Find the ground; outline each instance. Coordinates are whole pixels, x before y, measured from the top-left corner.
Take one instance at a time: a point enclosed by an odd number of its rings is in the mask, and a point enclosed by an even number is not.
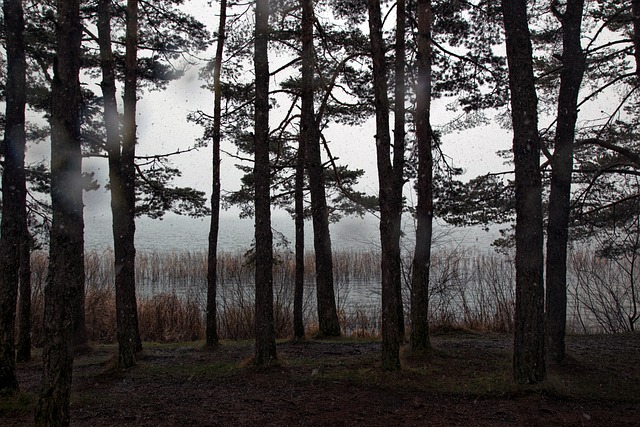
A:
[[[384,373],[380,368],[380,345],[379,341],[346,339],[328,341],[278,342],[278,363],[263,369],[251,365],[252,342],[224,342],[215,350],[202,349],[202,343],[160,344],[147,343],[136,367],[124,371],[113,368],[114,346],[95,345],[90,353],[76,357],[72,395],[71,424],[75,426],[214,426],[218,425],[303,426],[325,425],[408,426],[591,426],[640,426],[640,334],[585,336],[568,337],[569,360],[561,366],[549,366],[547,380],[536,386],[516,386],[511,379],[511,336],[458,331],[433,336],[434,351],[427,355],[416,355],[403,348],[402,371]],[[30,425],[40,379],[40,360],[36,357],[33,362],[19,365],[20,392],[16,397],[0,399],[0,426]]]

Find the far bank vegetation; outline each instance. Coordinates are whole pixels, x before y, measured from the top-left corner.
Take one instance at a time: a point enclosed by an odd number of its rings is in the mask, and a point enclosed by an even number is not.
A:
[[[463,330],[512,333],[515,299],[514,281],[515,269],[510,255],[459,248],[438,250],[434,253],[431,272],[430,324],[433,331]],[[138,307],[141,337],[145,341],[172,342],[200,340],[204,338],[205,326],[207,255],[205,251],[174,253],[142,252],[137,256]],[[572,334],[599,333],[617,333],[634,330],[636,325],[634,301],[638,300],[631,274],[634,268],[628,263],[596,257],[591,250],[584,248],[572,251],[570,256],[567,331]],[[379,252],[350,250],[335,252],[334,259],[337,301],[341,330],[344,335],[354,337],[378,337],[380,332]],[[218,257],[218,279],[220,284],[218,321],[221,339],[251,339],[254,335],[253,267],[245,252],[223,252]],[[111,251],[97,252],[86,253],[86,321],[89,341],[112,344],[116,340],[115,295],[113,284],[113,255]],[[277,338],[293,337],[293,298],[295,265],[292,252],[278,252],[274,269],[274,314]],[[47,253],[35,251],[32,256],[32,308],[33,340],[35,347],[42,344],[43,291],[47,273]],[[313,303],[315,296],[313,292],[314,256],[308,252],[305,261],[307,288],[304,305],[305,320],[308,335],[317,332],[317,321]],[[404,263],[403,297],[405,310],[409,309],[410,263],[408,259]]]

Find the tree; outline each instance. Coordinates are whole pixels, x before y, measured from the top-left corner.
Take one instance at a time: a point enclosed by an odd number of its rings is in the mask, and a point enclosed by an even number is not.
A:
[[[269,152],[269,71],[268,52],[269,30],[269,0],[257,0],[255,14],[255,46],[254,55],[255,77],[255,131],[254,135],[255,159],[254,167],[255,185],[255,253],[256,257],[255,270],[255,315],[256,343],[255,364],[264,365],[276,360],[275,334],[273,312],[273,256],[271,222],[270,183]]]
[[[298,140],[298,149],[296,162],[294,197],[295,247],[295,275],[294,298],[294,335],[296,339],[301,339],[305,336],[303,317],[303,308],[305,265],[304,221],[305,217],[304,200],[307,141],[309,136],[309,119],[313,120],[313,111],[309,112],[309,102],[313,106],[313,1],[301,0],[302,14],[301,30],[302,34],[302,56],[303,66],[301,82],[301,95],[305,110],[301,117],[301,129]],[[322,310],[318,310],[319,315]]]
[[[405,0],[399,0],[396,4],[396,27],[395,31],[396,37],[395,48],[394,77],[394,134],[393,145],[394,167],[400,172],[402,181],[404,181],[404,168],[405,158],[406,136],[405,126],[406,124],[406,111],[405,100],[407,92],[406,77],[406,37],[407,17],[408,19],[406,4]],[[396,287],[398,306],[398,333],[400,341],[404,341],[405,333],[404,310],[402,291],[402,285]]]
[[[19,288],[18,311],[18,315],[17,319],[18,325],[18,331],[16,347],[16,360],[19,362],[26,362],[31,360],[31,299],[32,295],[31,288],[31,268],[30,257],[33,244],[33,239],[29,230],[26,212],[25,213],[25,220],[23,224],[22,237],[20,245]]]
[[[552,11],[562,25],[563,48],[555,139],[553,155],[550,160],[552,167],[548,212],[546,270],[546,320],[547,350],[552,359],[561,363],[565,357],[567,262],[567,250],[569,235],[571,184],[573,169],[573,150],[578,109],[578,97],[585,68],[585,56],[580,43],[582,14],[584,6],[584,0],[568,0],[564,12],[560,12],[558,2],[552,3]]]
[[[227,0],[221,0],[216,52],[214,62],[213,80],[214,90],[214,111],[212,141],[212,150],[213,154],[212,167],[213,176],[212,181],[211,212],[211,220],[209,236],[207,280],[208,286],[207,290],[206,345],[212,347],[218,345],[216,291],[217,287],[217,250],[220,209],[220,166],[221,118],[222,114],[221,105],[222,98],[221,73],[225,39],[226,35],[226,22]]]
[[[136,64],[137,36],[137,5],[129,3],[127,10],[127,42],[125,90],[125,110],[127,139],[121,136],[116,97],[115,67],[111,44],[111,2],[107,0],[100,0],[98,4],[98,39],[101,53],[102,87],[104,102],[104,119],[106,134],[106,144],[109,162],[109,169],[111,200],[113,223],[116,301],[118,349],[118,364],[125,369],[136,364],[135,352],[139,351],[138,344],[140,340],[138,330],[135,291],[135,272],[134,268],[135,256],[134,238],[135,226],[135,171],[134,167],[135,141]]]
[[[305,271],[305,257],[304,226],[305,214],[304,203],[306,150],[305,145],[305,141],[301,134],[299,137],[298,152],[296,162],[294,197],[295,245],[295,268],[294,301],[294,335],[295,339],[303,339],[305,334],[303,306]]]
[[[379,186],[380,224],[382,284],[382,367],[386,370],[396,370],[400,368],[399,351],[401,338],[399,334],[401,319],[399,315],[401,302],[398,289],[401,285],[400,252],[400,233],[402,206],[403,168],[404,153],[400,156],[401,147],[395,147],[392,165],[391,158],[391,139],[389,129],[389,102],[387,90],[387,76],[384,44],[382,34],[382,20],[380,2],[375,0],[368,0],[368,5],[371,51],[373,62],[374,102],[376,114],[376,152]]]
[[[533,69],[532,47],[527,17],[527,0],[502,0],[502,5],[511,97],[514,161],[515,165],[516,229],[516,310],[513,366],[515,382],[522,384],[538,383],[545,378],[544,339],[543,237],[540,162],[540,140],[538,132],[537,99]]]
[[[72,343],[73,323],[73,297],[82,290],[84,275],[83,218],[80,125],[81,94],[79,80],[82,27],[80,16],[80,2],[76,0],[57,0],[57,59],[55,63],[52,91],[51,126],[51,192],[53,216],[50,237],[49,270],[45,295],[43,366],[42,387],[36,407],[35,418],[37,425],[69,425],[69,403],[73,361]]]
[[[303,0],[302,5],[302,50],[301,125],[300,138],[304,143],[306,150],[306,162],[309,179],[309,185],[311,196],[311,212],[313,221],[316,274],[319,332],[323,336],[340,336],[340,327],[337,315],[333,282],[333,267],[331,243],[329,228],[329,219],[320,144],[319,125],[314,113],[314,74],[313,67],[314,61],[313,38],[314,13],[312,0]]]
[[[0,230],[0,392],[12,392],[18,390],[18,383],[15,373],[15,337],[14,339],[18,285],[24,277],[20,272],[22,247],[25,243],[26,213],[26,186],[24,161],[26,138],[25,129],[26,81],[26,65],[24,39],[23,35],[24,23],[22,4],[20,0],[4,0],[3,7],[7,54],[6,108],[4,140],[0,148],[0,154],[4,154],[4,162],[2,172],[2,213]]]
[[[303,226],[305,218],[314,218],[314,242],[320,246],[316,251],[318,314],[321,335],[331,336],[340,333],[334,294],[330,239],[328,223],[337,220],[342,214],[361,213],[365,210],[356,204],[364,196],[351,188],[363,171],[352,171],[337,165],[329,150],[329,144],[321,132],[332,121],[353,122],[362,118],[365,102],[352,105],[338,98],[348,86],[359,84],[355,72],[348,62],[363,56],[360,32],[326,25],[315,17],[311,8],[310,17],[303,26],[309,29],[305,51],[309,59],[303,67],[306,73],[304,79],[297,74],[285,77],[279,88],[271,89],[272,108],[282,107],[286,115],[270,132],[272,204],[285,209],[295,218],[299,232],[296,239],[298,276],[294,307],[294,320],[299,338],[304,334],[302,322],[302,293],[304,281],[304,265]],[[252,84],[238,83],[239,77],[232,67],[225,67],[229,82],[223,88],[227,109],[224,114],[225,136],[236,144],[241,151],[249,156],[234,156],[243,163],[253,152],[253,136],[247,132],[253,97]],[[272,42],[270,49],[291,52],[295,56],[285,65],[272,72],[272,76],[286,73],[304,61],[298,47],[301,36],[300,1],[279,2],[272,12]],[[244,173],[241,189],[223,196],[223,202],[241,205],[241,216],[254,216],[253,198],[256,180],[251,166],[237,165]],[[241,61],[244,51],[246,35],[240,37],[237,33],[242,26],[234,24],[229,40],[233,44],[227,49],[235,54],[226,61]],[[195,119],[210,125],[210,117],[200,112]],[[315,176],[307,180],[304,174],[305,163],[309,164],[310,175]],[[295,112],[299,107],[303,110],[299,127]],[[287,105],[279,105],[286,96],[291,102]],[[318,34],[319,42],[314,46],[314,34]],[[313,161],[307,150],[314,151]],[[307,196],[310,192],[311,198],[310,209]],[[329,160],[324,160],[323,147]],[[298,142],[297,150],[293,144],[294,140]],[[312,142],[316,148],[308,147]]]
[[[430,119],[431,91],[431,27],[432,13],[430,0],[420,0],[417,6],[418,21],[417,46],[418,78],[416,88],[416,109],[415,118],[418,155],[418,176],[417,181],[418,205],[416,211],[417,220],[416,241],[412,272],[411,303],[411,347],[416,350],[428,350],[430,346],[428,320],[428,292],[431,250],[433,209],[432,172],[433,166]]]
[[[636,74],[640,77],[640,0],[632,0],[632,14],[633,36],[634,54],[636,66]]]

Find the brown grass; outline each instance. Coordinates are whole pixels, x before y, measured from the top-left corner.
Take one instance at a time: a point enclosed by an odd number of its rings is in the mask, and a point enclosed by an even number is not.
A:
[[[434,330],[462,329],[489,332],[512,332],[515,300],[514,287],[514,268],[510,258],[492,253],[479,253],[461,249],[435,251],[432,259],[430,285],[430,323]],[[207,257],[205,252],[165,253],[139,253],[136,262],[136,275],[140,331],[144,340],[173,342],[202,339],[204,335],[204,315],[206,307],[206,281]],[[343,335],[358,337],[378,337],[381,325],[379,252],[340,251],[334,254],[335,290]],[[218,257],[218,316],[219,334],[222,339],[248,339],[254,336],[253,266],[243,252],[221,252]],[[88,252],[85,258],[86,280],[86,321],[90,341],[103,343],[114,343],[116,336],[113,252],[106,251],[102,253]],[[569,321],[571,332],[594,332],[584,323],[590,313],[597,313],[596,321],[607,316],[611,311],[609,300],[599,303],[595,298],[585,299],[598,291],[612,296],[612,287],[594,281],[584,266],[599,266],[613,278],[616,265],[606,260],[590,258],[583,253],[574,253],[572,268],[574,285],[570,287]],[[291,252],[284,251],[277,254],[274,269],[274,317],[277,338],[292,337],[294,277],[295,260]],[[34,345],[39,346],[42,342],[43,291],[47,274],[47,253],[35,252],[32,258],[32,320]],[[303,313],[308,334],[312,335],[317,328],[314,284],[314,255],[311,251],[305,255],[306,277]],[[404,275],[403,293],[408,332],[411,261],[409,256],[403,261]],[[571,328],[571,319],[580,319],[580,328]],[[621,287],[620,295],[628,298],[629,290]],[[592,287],[584,286],[587,278]]]

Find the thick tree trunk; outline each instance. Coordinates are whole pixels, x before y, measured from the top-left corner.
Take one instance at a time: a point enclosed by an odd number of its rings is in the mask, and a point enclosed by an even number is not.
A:
[[[502,6],[506,37],[506,43],[514,136],[513,145],[515,168],[516,218],[516,303],[513,370],[515,382],[522,384],[530,384],[542,381],[545,376],[544,344],[545,340],[544,325],[543,248],[543,235],[540,164],[540,142],[537,125],[537,98],[533,71],[532,50],[527,18],[527,0],[502,0]]]
[[[206,345],[210,347],[218,346],[217,317],[217,306],[216,302],[217,288],[217,251],[220,211],[220,167],[221,117],[221,77],[222,63],[226,33],[226,18],[227,0],[220,0],[220,14],[217,45],[214,66],[214,113],[212,147],[213,154],[212,167],[213,174],[212,183],[211,210],[211,219],[209,236],[207,282],[208,283],[207,294],[206,339]]]
[[[19,0],[5,0],[3,6],[6,42],[7,66],[5,132],[2,148],[4,155],[4,166],[2,176],[2,216],[0,226],[0,384],[0,391],[11,392],[18,390],[18,383],[15,373],[15,335],[16,303],[18,291],[21,244],[23,240],[23,229],[26,222],[26,190],[24,164],[25,144],[25,118],[26,88],[25,77],[26,69],[24,41],[23,37],[24,23],[22,4]]]
[[[433,165],[432,150],[432,137],[430,123],[431,91],[431,22],[432,16],[430,0],[420,0],[417,5],[418,9],[418,78],[416,92],[416,133],[418,152],[418,173],[417,184],[418,202],[416,212],[417,219],[416,242],[412,271],[411,306],[412,327],[411,332],[411,347],[415,350],[423,351],[430,349],[429,327],[428,320],[428,293],[430,266],[433,210],[432,169]]]
[[[51,130],[51,180],[52,224],[50,236],[49,272],[45,292],[44,333],[42,387],[36,407],[35,420],[37,425],[69,425],[69,403],[73,361],[72,338],[74,323],[72,304],[84,281],[83,214],[82,193],[80,121],[81,94],[79,80],[82,27],[78,0],[57,0],[57,51],[52,89]]]
[[[276,352],[273,310],[273,255],[271,221],[270,190],[269,135],[269,65],[268,61],[269,15],[269,0],[256,0],[255,37],[255,89],[256,93],[255,104],[255,164],[254,168],[255,188],[255,240],[256,250],[255,283],[256,288],[255,297],[256,346],[255,365],[264,365],[276,360]]]
[[[376,121],[376,150],[379,186],[380,212],[380,232],[382,257],[381,261],[382,281],[382,367],[386,370],[396,370],[400,368],[399,350],[401,337],[399,333],[401,320],[400,311],[402,302],[399,297],[398,289],[401,285],[400,248],[399,244],[402,206],[402,181],[396,178],[403,172],[394,169],[390,161],[391,149],[391,139],[389,129],[389,104],[386,79],[387,75],[382,34],[382,20],[379,0],[368,0],[369,24],[373,63]]]
[[[565,13],[556,12],[562,24],[563,38],[563,49],[561,79],[559,93],[554,155],[551,160],[552,170],[547,234],[546,281],[546,317],[547,351],[553,360],[562,362],[565,356],[566,310],[567,252],[572,170],[573,166],[573,148],[578,111],[577,102],[585,67],[585,57],[580,43],[582,14],[585,0],[568,0]]]
[[[333,265],[328,213],[324,180],[324,171],[321,158],[320,137],[314,109],[313,68],[314,59],[313,48],[313,28],[314,16],[312,0],[302,0],[303,15],[302,20],[302,89],[301,124],[301,138],[305,141],[311,200],[311,206],[314,236],[314,243],[316,266],[316,277],[319,329],[320,336],[340,336],[340,329],[336,308],[333,278]]]

